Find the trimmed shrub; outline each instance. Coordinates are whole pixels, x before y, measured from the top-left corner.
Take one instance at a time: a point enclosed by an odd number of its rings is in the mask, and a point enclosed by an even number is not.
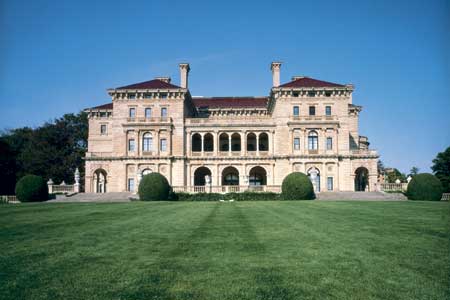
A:
[[[285,200],[311,200],[315,198],[314,189],[313,191],[313,186],[308,176],[300,172],[293,172],[284,178],[282,185],[282,198]]]
[[[144,176],[141,180],[138,188],[138,192],[140,200],[145,201],[149,201],[168,200],[170,192],[171,192],[171,188],[167,180],[164,176],[159,173],[151,173]]]
[[[49,199],[48,188],[46,182],[42,177],[34,175],[26,175],[19,180],[16,185],[15,192],[17,197],[19,201],[24,202],[36,202],[45,201]]]
[[[409,183],[407,189],[407,194],[408,199],[413,200],[439,201],[440,201],[442,197],[443,189],[441,181],[435,176],[428,173],[416,174]]]

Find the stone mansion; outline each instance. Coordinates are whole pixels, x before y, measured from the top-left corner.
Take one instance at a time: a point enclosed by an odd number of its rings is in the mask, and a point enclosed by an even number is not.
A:
[[[354,105],[352,99],[353,85],[332,83],[303,76],[292,77],[292,81],[280,84],[280,62],[272,62],[271,67],[273,84],[267,97],[192,97],[188,87],[189,63],[179,63],[180,85],[174,85],[169,77],[158,77],[152,80],[107,90],[113,102],[88,109],[89,123],[88,151],[85,158],[86,167],[85,192],[111,192],[136,191],[141,177],[149,172],[158,172],[165,176],[175,191],[198,192],[223,192],[253,190],[279,192],[284,177],[292,172],[298,171],[309,175],[316,192],[337,191],[371,191],[376,189],[378,152],[369,149],[368,138],[359,134],[358,121],[362,106]]]

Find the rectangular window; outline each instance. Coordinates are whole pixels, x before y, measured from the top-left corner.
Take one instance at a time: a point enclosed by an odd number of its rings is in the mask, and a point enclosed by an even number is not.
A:
[[[326,106],[325,108],[326,116],[331,116],[331,106]]]
[[[149,93],[144,93],[144,99],[148,99],[152,98],[152,95]]]
[[[167,140],[165,139],[161,139],[160,142],[160,151],[162,152],[166,152],[167,150]]]
[[[327,177],[327,187],[328,191],[333,191],[333,177]]]
[[[161,116],[162,118],[166,118],[167,116],[167,108],[163,107],[162,109],[161,107]]]
[[[131,99],[136,99],[136,94],[128,94],[128,97],[126,98]]]
[[[295,116],[299,116],[299,106],[294,106],[293,109],[293,115]]]
[[[332,143],[333,145],[332,141],[332,137],[327,137],[326,142],[326,149],[328,150],[332,150]]]
[[[133,139],[129,139],[128,144],[128,151],[133,152],[135,151],[135,140]]]
[[[167,97],[167,93],[161,93],[160,96],[162,99],[166,99]]]
[[[331,97],[332,93],[331,91],[326,91],[325,94],[326,97]]]
[[[309,91],[308,93],[308,97],[315,97],[316,93],[315,91]]]
[[[309,114],[310,116],[314,116],[315,114],[315,106],[309,106]]]
[[[107,133],[107,125],[101,125],[100,130],[101,135],[106,135]]]
[[[151,108],[145,108],[145,118],[151,118],[152,112]]]
[[[134,178],[129,178],[128,181],[128,191],[133,192],[134,192],[134,187],[135,189],[134,184]]]
[[[135,114],[136,112],[135,108],[130,108],[129,111],[129,117],[131,118],[135,118]]]
[[[294,150],[300,150],[300,138],[294,138]]]
[[[318,150],[318,136],[313,134],[310,134],[308,137],[308,150]]]
[[[293,97],[299,97],[299,93],[297,92],[293,92]]]

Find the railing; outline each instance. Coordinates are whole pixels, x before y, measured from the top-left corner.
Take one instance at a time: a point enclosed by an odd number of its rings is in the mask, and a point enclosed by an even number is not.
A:
[[[379,187],[380,191],[391,192],[403,192],[407,190],[408,183],[379,183]]]
[[[356,150],[351,150],[351,154],[354,155],[377,155],[377,151],[375,150],[359,149],[354,149]]]
[[[333,121],[337,121],[337,116],[333,115],[331,116],[291,116],[291,120],[296,121],[310,122],[314,122]]]
[[[52,192],[55,193],[73,193],[74,191],[74,185],[53,185],[52,188]]]
[[[207,192],[216,193],[222,193],[243,192],[247,191],[252,192],[270,192],[281,193],[281,186],[274,186],[276,185],[271,186],[267,185],[255,186],[236,186],[230,185],[228,186],[174,186],[172,190],[176,193],[178,192],[192,193],[209,193]]]
[[[450,193],[443,193],[441,200],[442,201],[450,201]]]
[[[15,195],[0,195],[0,203],[20,203]]]
[[[172,122],[172,118],[168,117],[159,117],[143,118],[133,117],[135,118],[129,117],[127,118],[127,122],[136,123],[163,123]]]

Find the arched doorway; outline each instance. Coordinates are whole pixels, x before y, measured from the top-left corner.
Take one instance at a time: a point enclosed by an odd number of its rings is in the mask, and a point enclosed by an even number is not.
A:
[[[309,177],[313,185],[314,191],[316,192],[320,192],[320,172],[317,168],[313,167],[314,168],[309,169],[307,173],[308,173],[308,177]]]
[[[366,188],[368,192],[369,182],[369,173],[366,167],[360,167],[356,169],[355,174],[355,191],[366,191]]]
[[[196,169],[194,173],[194,186],[205,186],[206,184],[206,176],[209,176],[211,179],[211,171],[206,167],[200,167]]]
[[[107,191],[107,174],[105,170],[101,169],[97,169],[94,173],[94,182],[93,180],[94,186],[94,192],[97,193],[106,193]]]
[[[265,169],[259,166],[256,166],[251,169],[249,173],[249,185],[252,186],[256,186],[267,185],[267,174]]]
[[[238,186],[239,184],[239,172],[236,168],[229,166],[231,167],[226,167],[222,172],[222,184],[223,186],[227,186],[231,185],[234,186]]]

